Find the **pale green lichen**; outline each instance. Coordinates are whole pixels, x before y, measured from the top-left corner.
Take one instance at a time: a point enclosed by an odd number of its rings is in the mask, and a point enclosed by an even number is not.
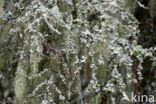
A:
[[[14,27],[10,29],[10,35],[18,34],[22,43],[19,46],[20,57],[15,77],[15,89],[16,99],[18,103],[26,102],[31,104],[36,103],[46,104],[50,103],[54,104],[61,103],[75,103],[78,98],[78,103],[82,102],[83,96],[93,93],[98,98],[104,94],[112,97],[107,101],[115,104],[115,100],[119,98],[114,96],[120,93],[120,97],[125,96],[123,97],[129,96],[129,93],[133,91],[133,83],[137,83],[137,79],[133,77],[134,73],[132,72],[133,62],[133,56],[136,57],[139,62],[137,70],[139,76],[138,80],[142,80],[141,69],[142,71],[142,62],[146,57],[150,57],[154,59],[152,53],[155,49],[143,49],[143,47],[137,44],[137,36],[139,33],[138,22],[133,15],[130,7],[125,7],[127,1],[111,0],[93,0],[89,2],[78,1],[75,8],[74,2],[70,1],[64,1],[58,2],[51,0],[42,1],[38,0],[34,0],[25,7],[27,8],[24,12],[20,11],[23,15],[17,16],[14,21]],[[3,20],[9,19],[4,14]],[[9,13],[9,15],[15,15],[15,13]],[[81,86],[85,86],[84,90]]]

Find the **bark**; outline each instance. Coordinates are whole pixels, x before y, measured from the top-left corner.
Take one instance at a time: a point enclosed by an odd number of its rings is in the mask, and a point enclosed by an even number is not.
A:
[[[1,16],[4,10],[3,9],[4,1],[2,0],[0,2],[0,16]]]

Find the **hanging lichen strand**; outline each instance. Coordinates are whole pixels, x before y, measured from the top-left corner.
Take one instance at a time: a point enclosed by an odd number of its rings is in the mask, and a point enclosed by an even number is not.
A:
[[[156,49],[153,48],[149,49],[143,49],[141,45],[137,45],[137,35],[139,34],[138,23],[131,12],[131,8],[125,6],[128,0],[60,0],[39,0],[25,1],[19,0],[21,1],[13,4],[11,9],[6,12],[1,19],[5,24],[5,20],[10,25],[8,33],[9,37],[17,37],[18,41],[17,50],[13,50],[18,54],[18,62],[14,82],[14,87],[16,98],[16,103],[21,104],[24,102],[27,104],[82,104],[86,102],[90,102],[93,97],[99,98],[99,101],[113,104],[119,104],[120,101],[124,102],[131,92],[133,92],[133,88],[134,84],[143,79],[141,72],[142,68],[142,63],[145,58],[150,56],[152,61],[155,58],[151,55]],[[137,76],[133,72],[133,63],[134,65],[133,56],[138,60],[138,67],[136,68]],[[86,98],[88,100],[82,100]]]

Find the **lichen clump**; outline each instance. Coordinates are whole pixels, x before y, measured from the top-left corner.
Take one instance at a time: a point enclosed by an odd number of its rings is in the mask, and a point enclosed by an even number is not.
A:
[[[53,104],[83,102],[82,98],[89,96],[96,96],[100,98],[103,94],[112,98],[107,101],[115,104],[116,95],[119,94],[124,96],[128,96],[129,92],[133,91],[133,84],[134,84],[143,79],[141,72],[143,68],[142,63],[145,58],[149,57],[154,60],[152,53],[156,50],[155,48],[145,49],[141,46],[137,44],[137,37],[139,33],[138,22],[131,12],[130,8],[125,8],[123,4],[127,1],[113,0],[95,0],[85,1],[81,0],[73,3],[74,0],[66,0],[62,1],[52,0],[32,0],[31,2],[28,0],[28,2],[22,1],[13,5],[13,7],[4,14],[1,19],[5,22],[6,20],[11,25],[8,34],[11,37],[16,37],[18,40],[17,50],[13,50],[18,54],[18,61],[16,73],[14,77],[15,78],[14,83],[16,97],[16,101],[21,103],[23,102],[37,104],[39,103],[44,104]],[[136,69],[137,75],[133,72],[134,58],[139,62]]]

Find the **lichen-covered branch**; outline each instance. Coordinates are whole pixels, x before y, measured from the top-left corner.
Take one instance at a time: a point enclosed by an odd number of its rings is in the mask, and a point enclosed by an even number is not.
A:
[[[152,61],[154,59],[153,54],[155,52],[155,48],[145,49],[140,45],[137,42],[139,31],[138,26],[138,22],[133,14],[137,5],[136,1],[128,0],[73,0],[37,0],[27,1],[21,0],[17,1],[12,0],[11,8],[7,9],[0,21],[3,21],[4,28],[0,27],[1,31],[0,38],[5,36],[10,38],[15,37],[16,39],[16,47],[12,44],[7,44],[11,47],[15,47],[18,49],[12,49],[11,54],[16,54],[16,67],[10,67],[15,69],[13,79],[14,77],[14,83],[15,103],[20,104],[24,103],[29,104],[83,104],[87,103],[90,104],[94,102],[94,104],[130,104],[131,100],[127,99],[134,90],[136,84],[143,79],[141,72],[142,70],[142,63],[145,58],[150,57]],[[129,4],[134,4],[134,6],[129,6]],[[136,60],[138,65],[134,65]],[[5,43],[6,40],[1,43]],[[10,40],[11,43],[14,40]],[[95,103],[93,99],[96,99]]]

